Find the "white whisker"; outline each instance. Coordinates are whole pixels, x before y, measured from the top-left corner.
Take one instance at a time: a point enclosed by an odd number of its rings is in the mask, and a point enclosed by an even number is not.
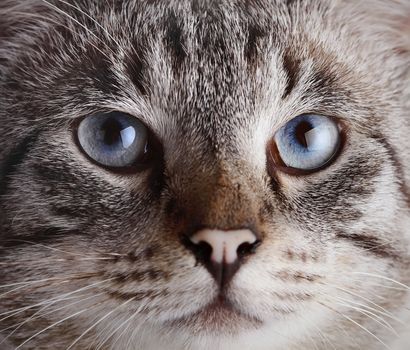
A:
[[[101,318],[86,330],[77,338],[74,341],[66,350],[70,350],[81,338],[94,328],[105,319],[120,308],[124,306],[135,299],[137,297],[134,297],[127,300],[127,301],[121,304],[106,314],[105,316]]]
[[[408,289],[403,287],[398,286],[394,287],[390,285],[385,284],[375,283],[376,282],[366,280],[366,285],[369,286],[380,287],[385,289],[401,291],[408,291]],[[352,281],[363,282],[363,279],[357,279],[351,278],[350,281]],[[391,281],[387,281],[385,282],[389,282]],[[385,281],[384,279],[382,282]],[[379,297],[381,298],[380,295]],[[382,299],[384,299],[383,297]]]
[[[86,30],[87,34],[88,33],[98,40],[98,41],[103,43],[110,51],[114,56],[116,54],[108,47],[104,41],[99,38],[99,37],[83,24],[67,13],[56,6],[50,3],[49,1],[45,0],[41,0],[56,11],[63,14],[74,22],[79,25]],[[96,46],[90,43],[93,47],[97,50],[105,57],[110,61],[110,60],[109,56]]]
[[[24,288],[28,288],[27,287],[26,285],[22,285],[24,286],[20,286],[10,290],[1,294],[0,293],[0,298],[9,294],[17,291]]]
[[[374,308],[368,305],[363,304],[355,301],[344,298],[343,297],[326,295],[326,297],[328,297],[332,298],[336,300],[355,305],[362,308],[366,308],[368,312],[370,309],[372,312],[376,312],[381,315],[385,316],[403,325],[405,325],[405,323],[401,320],[396,317],[392,314],[391,313],[387,313],[379,309]]]
[[[410,291],[410,287],[405,284],[402,283],[391,278],[384,276],[371,273],[363,272],[352,272],[352,274],[357,274],[364,275],[376,278],[380,278],[381,279],[392,282],[402,287],[406,290]]]
[[[82,14],[88,18],[94,23],[101,29],[105,32],[108,37],[119,47],[121,47],[121,46],[117,40],[112,36],[106,28],[99,23],[91,16],[87,13],[79,8],[79,7],[69,3],[63,0],[56,0],[67,5],[73,8],[78,11]]]
[[[84,255],[82,254],[70,252],[68,252],[58,248],[48,246],[40,243],[28,241],[26,240],[19,240],[15,239],[14,241],[30,244],[32,246],[45,248],[50,250],[67,254],[72,255],[83,257]]]
[[[348,294],[355,296],[361,299],[366,301],[372,305],[386,313],[386,314],[392,316],[390,317],[394,318],[394,315],[386,309],[369,299],[365,297],[350,290],[343,288],[339,286],[326,283],[325,284],[333,287]]]
[[[394,350],[390,347],[378,337],[365,327],[359,323],[348,316],[334,309],[323,303],[319,302],[317,303],[321,304],[326,307],[330,310],[338,314],[344,318],[348,320],[357,326],[370,335],[379,342],[387,348],[387,349],[392,350]]]
[[[314,328],[318,331],[318,334],[322,341],[323,345],[327,345],[325,344],[327,343],[333,347],[333,349],[335,349],[333,345],[326,336],[326,339],[323,334],[317,326],[313,324],[311,324]],[[319,350],[314,338],[310,335],[306,326],[303,328],[305,328],[306,334],[310,341],[313,345],[316,350]],[[303,318],[307,324],[310,324],[302,315],[301,318]]]
[[[336,301],[337,304],[350,308],[357,311],[362,314],[363,314],[371,319],[383,327],[391,331],[394,335],[399,336],[399,335],[395,329],[394,329],[390,323],[385,320],[380,316],[366,309],[354,306],[347,303],[341,302]]]
[[[1,319],[0,318],[0,322],[2,322],[9,318],[19,314],[27,310],[50,303],[49,299],[36,304],[34,304],[30,306],[23,307],[16,309],[10,310],[2,313],[0,316],[9,315],[5,317]],[[66,300],[76,299],[82,296],[75,296],[71,297],[62,299],[63,301]]]
[[[5,288],[22,285],[33,284],[45,282],[47,282],[52,280],[65,279],[70,277],[51,277],[53,278],[49,278],[37,280],[31,280],[27,281],[19,282],[14,283],[0,286],[0,288]]]
[[[29,322],[38,318],[43,317],[50,314],[61,310],[74,305],[85,301],[99,296],[104,294],[106,293],[99,293],[95,295],[93,295],[88,297],[68,304],[62,307],[40,314],[41,312],[42,311],[47,309],[54,304],[69,299],[60,299],[46,305],[40,309],[27,319],[20,323],[16,325],[13,325],[4,329],[0,330],[0,333],[5,331],[11,328],[14,328],[12,332],[7,335],[0,343],[1,344],[5,341],[11,336],[19,329],[25,324]]]
[[[68,316],[57,322],[56,322],[49,326],[36,333],[32,336],[25,340],[25,341],[15,348],[15,350],[17,350],[39,335],[52,328],[64,322],[89,310],[93,308],[96,305],[94,305],[90,307],[77,312],[69,316]]]
[[[128,323],[127,327],[125,327],[123,331],[117,336],[117,338],[112,345],[113,349],[114,347],[114,346],[125,332],[126,332],[128,328],[131,323],[132,319],[136,317],[140,311],[142,307],[139,307],[132,315],[123,322],[106,337],[105,337],[103,341],[95,350],[100,350],[105,343],[120,329],[126,324]]]
[[[45,248],[54,251],[62,253],[69,255],[77,256],[84,259],[88,259],[89,258],[84,258],[84,254],[71,252],[69,251],[63,250],[60,248],[52,247],[39,243],[26,240],[18,239],[13,239],[13,241],[18,242],[26,243],[31,245],[33,246]],[[124,254],[114,253],[108,253],[97,251],[92,251],[93,254],[102,255],[110,255],[118,257],[119,256],[124,256]],[[92,257],[89,259],[110,259],[108,258],[101,258],[97,257],[97,258]],[[39,17],[41,16],[37,15],[35,15]],[[32,14],[27,14],[30,15],[34,15]],[[58,23],[56,22],[56,24],[60,24]]]
[[[9,315],[2,319],[0,319],[0,323],[1,322],[17,314],[25,311],[32,308],[43,305],[61,297],[64,297],[79,293],[80,292],[89,289],[106,282],[113,280],[115,278],[111,278],[101,281],[99,281],[90,285],[86,286],[62,295],[57,296],[42,302],[29,306],[21,308],[17,310],[13,310],[0,314],[0,316],[7,315],[5,314]]]

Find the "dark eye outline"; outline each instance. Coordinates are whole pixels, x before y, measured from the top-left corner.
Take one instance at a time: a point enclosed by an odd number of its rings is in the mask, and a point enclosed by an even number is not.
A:
[[[338,148],[334,154],[321,166],[313,169],[300,169],[287,166],[282,159],[275,141],[275,135],[272,136],[267,144],[267,168],[270,175],[275,177],[277,170],[288,175],[296,177],[305,176],[317,173],[331,166],[341,155],[345,147],[347,140],[347,126],[339,117],[325,116],[328,118],[333,120],[339,128],[340,134],[340,139]],[[324,116],[323,114],[312,112],[300,114],[289,120],[289,121],[300,116],[307,115],[319,115]]]
[[[126,112],[114,110],[115,111],[102,111],[91,113],[76,119],[71,124],[72,140],[84,157],[93,164],[110,172],[122,175],[131,175],[146,170],[154,165],[154,163],[158,163],[162,159],[163,153],[161,143],[149,127],[138,118]],[[105,165],[100,163],[91,157],[84,149],[80,142],[78,135],[78,130],[80,125],[83,120],[89,117],[100,114],[107,114],[115,112],[124,114],[136,119],[141,123],[142,123],[147,130],[148,138],[145,146],[146,150],[142,159],[134,164],[132,165],[121,167],[114,167]]]

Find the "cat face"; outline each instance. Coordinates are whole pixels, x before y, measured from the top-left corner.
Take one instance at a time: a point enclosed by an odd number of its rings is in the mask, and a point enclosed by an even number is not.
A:
[[[403,0],[388,8],[380,1],[322,3],[315,1],[208,2],[114,1],[4,1],[0,7],[0,122],[0,281],[0,328],[5,348],[230,349],[352,348],[371,345],[372,350],[391,343],[404,327],[399,321],[408,296],[410,170],[409,143],[409,49],[406,25],[410,10]]]

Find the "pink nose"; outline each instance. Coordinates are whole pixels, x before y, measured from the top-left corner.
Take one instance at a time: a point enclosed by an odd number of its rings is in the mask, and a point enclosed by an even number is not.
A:
[[[197,244],[203,242],[208,244],[212,249],[210,260],[215,263],[233,264],[238,258],[238,248],[242,245],[246,244],[253,245],[257,240],[255,234],[251,231],[247,229],[223,231],[221,230],[204,229],[199,231],[191,237],[192,243]]]
[[[241,258],[248,254],[253,253],[256,248],[259,241],[257,237],[252,231],[247,229],[229,230],[207,229],[202,229],[189,238],[190,244],[186,246],[193,252],[197,259],[206,267],[221,289],[229,282],[240,266]]]

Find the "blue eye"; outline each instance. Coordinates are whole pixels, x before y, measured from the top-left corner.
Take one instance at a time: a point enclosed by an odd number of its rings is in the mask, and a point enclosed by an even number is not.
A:
[[[341,143],[341,133],[338,124],[332,119],[328,117],[317,115],[300,115],[289,122],[280,129],[276,134],[274,138],[280,160],[285,167],[301,170],[310,171],[318,170],[330,162],[335,156],[339,150]]]
[[[89,116],[83,119],[79,125],[77,132],[78,141],[83,151],[93,160],[101,165],[115,168],[130,167],[142,161],[147,151],[148,137],[148,129],[136,118],[121,112],[110,112],[112,113],[98,114]]]

